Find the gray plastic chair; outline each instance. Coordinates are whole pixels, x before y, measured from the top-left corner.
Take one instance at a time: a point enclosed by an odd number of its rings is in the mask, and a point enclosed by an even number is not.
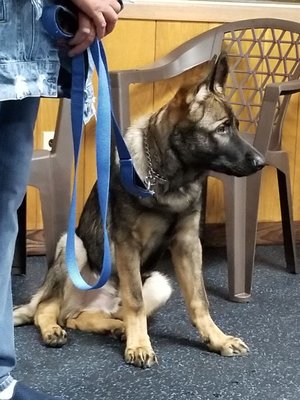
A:
[[[60,99],[57,121],[51,150],[38,149],[34,151],[31,166],[31,172],[29,185],[37,188],[40,195],[46,252],[46,256],[48,264],[52,262],[55,254],[55,250],[57,242],[62,233],[66,231],[68,219],[70,199],[71,175],[73,160],[73,148],[70,113],[70,99]]]
[[[17,237],[15,247],[14,257],[12,267],[12,274],[26,274],[26,258],[27,254],[26,247],[26,229],[27,227],[26,222],[27,200],[27,196],[25,196],[21,205],[18,210],[18,224],[19,228]]]
[[[223,49],[228,53],[230,71],[226,92],[227,99],[231,103],[240,122],[240,133],[248,140],[265,156],[267,164],[274,166],[277,170],[286,264],[290,272],[299,272],[299,267],[296,262],[296,251],[292,211],[292,205],[288,158],[288,154],[281,149],[281,138],[283,121],[291,94],[300,92],[300,23],[273,19],[253,19],[224,24],[195,37],[152,64],[143,68],[119,71],[113,71],[111,75],[113,102],[117,118],[123,131],[129,126],[130,117],[129,112],[129,84],[152,82],[171,78],[209,60]],[[247,301],[251,294],[251,289],[255,250],[259,194],[261,181],[261,171],[249,177],[238,178],[218,173],[210,173],[224,182],[224,190],[228,268],[229,299],[240,302]]]
[[[47,264],[50,266],[53,260],[55,254],[56,244],[62,233],[66,231],[68,220],[70,197],[71,172],[73,163],[73,148],[70,113],[70,99],[60,99],[54,137],[52,143],[51,150],[37,149],[33,153],[29,186],[35,186],[39,191],[41,204]],[[18,219],[19,231],[17,236],[13,264],[13,273],[18,274],[26,274],[26,195],[18,211]]]

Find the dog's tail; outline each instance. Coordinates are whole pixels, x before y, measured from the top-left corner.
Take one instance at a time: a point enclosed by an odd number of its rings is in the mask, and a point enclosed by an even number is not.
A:
[[[57,244],[55,258],[53,264],[49,269],[46,275],[44,282],[35,295],[33,295],[29,303],[15,307],[13,312],[14,324],[16,326],[33,323],[36,311],[40,303],[53,297],[58,297],[62,296],[64,287],[67,277],[67,273],[65,263],[66,234],[64,234]],[[86,251],[81,240],[75,234],[75,248],[78,267],[80,268],[87,263],[87,258]]]
[[[149,274],[143,276],[144,281],[142,290],[144,303],[145,304],[146,314],[149,317],[157,310],[165,304],[170,297],[172,292],[172,288],[170,284],[169,279],[164,275],[157,271],[154,271]]]

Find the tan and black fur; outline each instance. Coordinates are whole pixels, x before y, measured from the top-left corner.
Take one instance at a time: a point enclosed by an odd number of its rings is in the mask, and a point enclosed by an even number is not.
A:
[[[153,114],[140,120],[126,131],[125,139],[140,176],[154,175],[152,182],[155,195],[149,198],[134,197],[123,189],[119,179],[117,162],[114,164],[110,189],[109,230],[114,268],[114,276],[104,288],[89,292],[81,292],[74,288],[66,273],[64,253],[65,249],[65,237],[59,242],[55,261],[46,278],[45,283],[28,304],[14,310],[15,325],[33,322],[40,328],[45,343],[54,346],[66,343],[66,333],[62,326],[88,331],[99,332],[126,333],[125,361],[138,366],[148,367],[157,361],[147,331],[147,317],[166,301],[172,293],[167,279],[157,271],[143,278],[140,273],[152,266],[161,251],[169,247],[174,268],[184,296],[191,321],[210,350],[228,356],[245,354],[249,349],[241,339],[224,334],[211,318],[202,275],[202,255],[199,231],[201,185],[207,171],[212,170],[239,176],[246,176],[262,168],[264,161],[257,151],[239,137],[237,120],[222,94],[228,71],[226,56],[222,54],[212,65],[209,74],[197,83],[182,87],[170,102]],[[96,188],[94,187],[84,207],[77,230],[76,251],[78,262],[86,279],[92,282],[102,261],[102,232]]]

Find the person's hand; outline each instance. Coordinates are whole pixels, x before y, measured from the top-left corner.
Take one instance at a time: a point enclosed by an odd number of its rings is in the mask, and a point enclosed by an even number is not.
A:
[[[67,53],[71,57],[81,53],[85,51],[94,41],[96,36],[96,32],[95,27],[91,18],[79,11],[78,16],[78,29],[75,35],[72,39],[68,41],[68,45],[71,46],[71,50]]]
[[[72,0],[73,3],[85,14],[91,19],[95,27],[96,34],[99,39],[102,39],[105,35],[109,34],[113,30],[118,19],[118,14],[122,8],[122,1],[114,0]]]

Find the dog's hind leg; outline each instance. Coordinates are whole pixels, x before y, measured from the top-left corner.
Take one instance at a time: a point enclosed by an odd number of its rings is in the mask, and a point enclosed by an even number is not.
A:
[[[67,319],[66,324],[67,328],[76,329],[83,331],[105,334],[109,333],[117,337],[123,337],[125,330],[125,326],[122,320],[113,318],[109,315],[103,312],[95,311],[83,311],[75,318],[71,318]]]
[[[40,329],[42,336],[43,340],[48,346],[53,347],[60,347],[65,344],[67,340],[67,336],[66,332],[58,323],[58,319],[60,311],[60,297],[52,298],[47,300],[43,301],[38,305],[37,310],[34,317],[34,322],[36,326]]]
[[[182,289],[192,322],[198,330],[204,341],[212,351],[218,352],[225,356],[241,355],[248,353],[248,348],[244,342],[238,338],[224,334],[213,321],[209,312],[209,307],[202,274],[202,251],[200,241],[198,237],[199,218],[194,213],[181,219],[177,224],[171,244],[171,249],[172,259],[178,280]]]

